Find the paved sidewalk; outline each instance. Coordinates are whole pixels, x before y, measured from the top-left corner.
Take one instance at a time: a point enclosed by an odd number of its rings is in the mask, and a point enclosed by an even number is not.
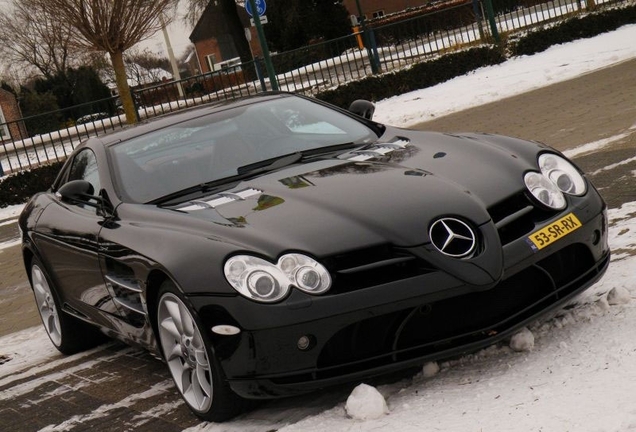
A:
[[[33,326],[40,325],[41,322],[36,310],[33,296],[23,264],[19,245],[4,249],[0,249],[0,337]]]

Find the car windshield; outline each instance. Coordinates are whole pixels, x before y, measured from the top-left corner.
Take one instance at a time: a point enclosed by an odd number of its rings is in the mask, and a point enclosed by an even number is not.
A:
[[[378,137],[369,127],[337,111],[300,97],[288,96],[261,101],[197,117],[117,144],[110,149],[118,188],[123,199],[135,202],[150,202],[193,186],[204,184],[240,174],[239,168],[298,152],[312,151],[346,143],[365,144],[376,141]]]

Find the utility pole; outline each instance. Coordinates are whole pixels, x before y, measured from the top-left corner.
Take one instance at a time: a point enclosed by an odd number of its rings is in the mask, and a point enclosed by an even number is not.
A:
[[[174,79],[177,83],[178,92],[180,99],[184,97],[183,89],[181,83],[181,79],[180,74],[173,51],[165,22],[163,15],[160,15],[160,21],[164,38],[167,48],[168,56],[170,61]]]

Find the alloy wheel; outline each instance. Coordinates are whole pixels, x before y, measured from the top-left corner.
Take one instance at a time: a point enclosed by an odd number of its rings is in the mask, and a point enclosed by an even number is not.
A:
[[[60,346],[62,342],[62,337],[60,321],[51,289],[45,275],[38,265],[33,264],[31,272],[32,280],[32,284],[38,310],[45,328],[50,338],[54,345]]]
[[[171,293],[166,293],[160,299],[158,309],[158,331],[164,356],[174,380],[179,390],[188,404],[195,410],[199,412],[206,412],[211,407],[213,390],[213,379],[211,367],[205,344],[194,319],[186,306],[179,297]]]

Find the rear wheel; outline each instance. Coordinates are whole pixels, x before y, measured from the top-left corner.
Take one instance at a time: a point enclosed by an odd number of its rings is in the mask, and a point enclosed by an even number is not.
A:
[[[222,421],[233,417],[243,410],[245,401],[232,392],[222,375],[221,369],[210,348],[210,344],[197,320],[176,289],[172,282],[165,282],[161,288],[157,308],[157,329],[163,355],[177,388],[185,401],[196,415],[207,421]]]
[[[94,346],[103,341],[104,337],[88,324],[61,311],[61,304],[58,294],[46,273],[42,264],[38,259],[34,258],[31,264],[31,283],[35,297],[36,305],[44,327],[53,345],[61,352],[65,354],[73,354]]]

